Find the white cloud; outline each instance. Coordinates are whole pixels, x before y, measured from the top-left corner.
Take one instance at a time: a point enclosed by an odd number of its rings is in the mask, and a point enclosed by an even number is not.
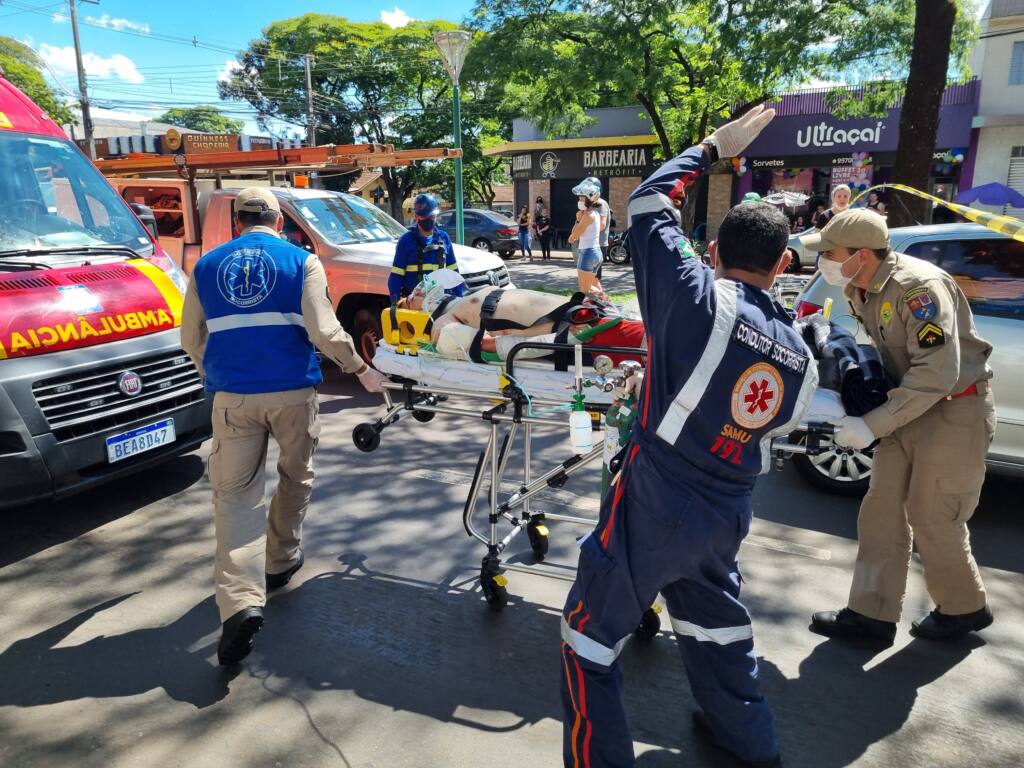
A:
[[[121,54],[104,57],[91,52],[85,52],[82,58],[87,75],[98,78],[116,78],[132,84],[142,84],[145,79],[131,59]],[[57,76],[77,74],[74,49],[72,46],[59,47],[44,43],[39,48],[39,54]]]
[[[241,69],[241,65],[234,59],[229,59],[225,61],[224,66],[217,76],[217,82],[229,82],[234,74]]]
[[[392,11],[382,10],[380,14],[380,20],[385,24],[392,28],[398,28],[406,26],[412,19],[406,12],[396,6]]]
[[[54,12],[51,17],[52,22],[56,24],[60,24],[69,21],[69,17],[61,12]]]
[[[116,18],[112,17],[108,14],[104,13],[101,17],[86,17],[86,21],[95,25],[120,31],[125,31],[125,30],[149,34],[150,30],[148,23],[140,22],[136,22],[123,18]]]

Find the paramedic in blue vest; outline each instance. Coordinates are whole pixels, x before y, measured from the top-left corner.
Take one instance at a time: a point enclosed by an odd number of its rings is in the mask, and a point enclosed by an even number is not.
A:
[[[450,269],[459,272],[450,238],[444,230],[436,226],[436,220],[440,211],[437,199],[433,194],[421,193],[415,197],[413,208],[415,225],[400,237],[396,245],[395,257],[388,283],[389,293],[393,304],[409,295],[426,275],[438,269]],[[464,284],[447,291],[452,295],[463,296]]]
[[[751,495],[756,477],[770,468],[770,441],[797,426],[814,392],[818,374],[809,351],[791,325],[791,317],[768,291],[787,266],[788,219],[767,203],[736,205],[723,219],[708,268],[696,256],[682,228],[680,209],[691,186],[713,162],[740,154],[775,114],[758,107],[667,163],[637,188],[629,203],[633,267],[650,353],[632,436],[622,454],[621,468],[604,498],[596,529],[581,541],[577,577],[564,608],[562,624],[562,696],[564,708],[564,764],[573,768],[625,768],[635,761],[623,700],[623,678],[617,657],[660,591],[664,598],[698,709],[693,715],[697,733],[749,766],[781,766],[771,711],[760,690],[750,617],[740,600],[739,547],[751,524]]]
[[[325,272],[318,258],[280,238],[282,218],[278,201],[268,188],[251,188],[240,191],[235,202],[236,223],[241,235],[204,255],[196,264],[185,298],[181,329],[182,345],[204,377],[207,390],[213,392],[213,439],[209,461],[209,477],[213,488],[216,538],[215,574],[216,600],[223,626],[217,656],[222,665],[234,664],[248,655],[262,623],[266,592],[285,586],[302,565],[301,528],[309,503],[314,475],[312,457],[320,430],[316,387],[323,379],[314,346],[348,373],[355,373],[367,391],[381,392],[382,375],[362,362],[335,315],[329,297]],[[268,511],[264,499],[264,475],[269,436],[279,444],[279,482]]]

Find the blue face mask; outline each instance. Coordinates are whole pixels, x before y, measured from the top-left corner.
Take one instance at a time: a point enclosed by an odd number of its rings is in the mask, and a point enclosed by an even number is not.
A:
[[[427,218],[418,220],[418,224],[421,229],[426,232],[430,232],[433,231],[435,222],[433,218]]]

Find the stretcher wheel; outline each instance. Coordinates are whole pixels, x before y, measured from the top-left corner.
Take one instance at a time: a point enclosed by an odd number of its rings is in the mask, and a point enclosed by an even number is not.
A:
[[[538,522],[530,522],[527,526],[527,533],[532,551],[537,561],[543,561],[549,549],[549,538],[546,526]]]
[[[367,453],[372,452],[378,448],[380,443],[380,435],[372,423],[361,423],[353,429],[352,437],[355,445],[359,450]]]
[[[491,608],[500,612],[508,602],[507,579],[498,569],[498,562],[487,557],[484,561],[481,570],[480,584],[485,600]]]
[[[413,410],[413,418],[421,423],[428,423],[433,420],[436,414],[432,412],[419,411]]]
[[[659,614],[653,607],[646,610],[643,615],[640,623],[634,633],[638,638],[645,640],[652,640],[658,633],[661,627],[661,623]]]

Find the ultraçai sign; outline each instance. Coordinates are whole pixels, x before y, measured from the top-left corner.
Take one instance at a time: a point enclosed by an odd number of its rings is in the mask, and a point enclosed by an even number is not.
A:
[[[809,125],[797,131],[796,144],[803,149],[809,146],[820,147],[829,147],[845,145],[852,146],[859,144],[871,144],[878,145],[881,140],[882,131],[887,126],[881,121],[877,121],[874,127],[856,128],[835,128],[823,121],[816,125]]]

